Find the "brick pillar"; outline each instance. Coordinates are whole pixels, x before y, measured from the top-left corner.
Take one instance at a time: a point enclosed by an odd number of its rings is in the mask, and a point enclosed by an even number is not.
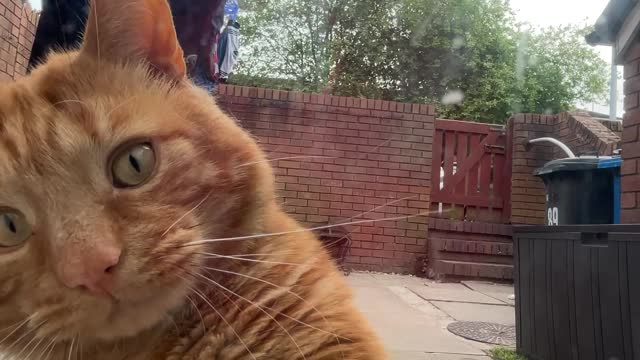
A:
[[[557,127],[557,118],[551,115],[531,114],[517,114],[509,120],[508,127],[513,136],[512,155],[511,217],[511,224],[526,224],[537,225],[544,224],[545,216],[545,190],[543,181],[537,177],[533,176],[533,171],[553,159],[554,147],[546,143],[542,143],[531,146],[527,145],[528,141],[535,138],[553,136]]]
[[[29,5],[21,0],[0,0],[0,82],[14,80],[26,74],[29,59],[35,35],[39,14],[31,9]]]
[[[622,167],[622,206],[621,221],[624,223],[640,223],[640,179],[638,162],[640,159],[640,140],[638,135],[640,126],[640,108],[639,104],[640,88],[640,41],[636,41],[624,56],[624,95],[625,93],[624,105],[625,113],[623,121],[622,144],[622,154],[624,161]]]

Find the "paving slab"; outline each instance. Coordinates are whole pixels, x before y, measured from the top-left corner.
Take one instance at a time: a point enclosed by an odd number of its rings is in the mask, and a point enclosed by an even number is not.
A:
[[[392,360],[490,360],[489,356],[459,354],[437,353],[413,352],[392,352],[390,355]]]
[[[515,300],[508,298],[515,293],[513,285],[499,284],[489,282],[477,281],[464,281],[461,283],[473,290],[494,298],[505,303],[514,306],[515,304]]]
[[[494,298],[472,290],[462,284],[456,283],[426,283],[421,286],[408,286],[409,289],[417,294],[425,300],[465,302],[483,304],[489,304],[504,305],[505,303]]]
[[[426,301],[419,303],[420,299],[411,299],[418,297],[408,290],[405,294],[396,287],[389,287],[378,284],[370,284],[366,278],[350,279],[350,275],[347,280],[351,285],[353,290],[356,304],[366,317],[380,336],[387,350],[391,352],[424,353],[453,353],[473,355],[484,355],[483,348],[475,343],[465,340],[446,331],[446,320],[450,322],[449,318]]]
[[[388,286],[425,286],[425,279],[414,276],[406,275],[389,274],[379,273],[372,273],[371,275],[374,279],[376,283],[381,285]]]
[[[431,303],[457,321],[475,321],[495,323],[507,325],[515,325],[515,308],[508,305],[497,305],[475,304],[457,302],[435,301],[431,301]]]

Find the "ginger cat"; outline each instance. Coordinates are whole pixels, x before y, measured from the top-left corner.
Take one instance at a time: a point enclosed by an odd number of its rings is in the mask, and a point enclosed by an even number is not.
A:
[[[276,202],[270,165],[252,137],[218,109],[210,97],[186,80],[183,54],[178,44],[166,0],[94,0],[83,45],[79,51],[52,55],[26,79],[0,87],[0,353],[11,359],[90,359],[94,360],[147,359],[387,359],[379,341],[353,304],[348,287],[319,241],[282,211]]]

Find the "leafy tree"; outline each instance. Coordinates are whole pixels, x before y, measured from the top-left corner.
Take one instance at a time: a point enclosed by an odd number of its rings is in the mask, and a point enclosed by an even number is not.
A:
[[[443,117],[489,122],[502,122],[515,112],[558,112],[568,110],[578,101],[591,101],[604,98],[607,86],[606,64],[584,41],[585,29],[573,26],[559,27],[531,31],[516,23],[507,0],[262,0],[243,15],[243,52],[236,82],[308,91],[324,91],[338,95],[377,98],[400,101],[436,103]]]

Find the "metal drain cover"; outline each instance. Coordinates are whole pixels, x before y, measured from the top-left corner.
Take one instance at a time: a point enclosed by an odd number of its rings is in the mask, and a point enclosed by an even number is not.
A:
[[[448,325],[447,329],[452,333],[467,339],[492,344],[508,346],[515,346],[516,342],[515,326],[504,325],[500,324],[483,322],[466,322],[454,322]]]

